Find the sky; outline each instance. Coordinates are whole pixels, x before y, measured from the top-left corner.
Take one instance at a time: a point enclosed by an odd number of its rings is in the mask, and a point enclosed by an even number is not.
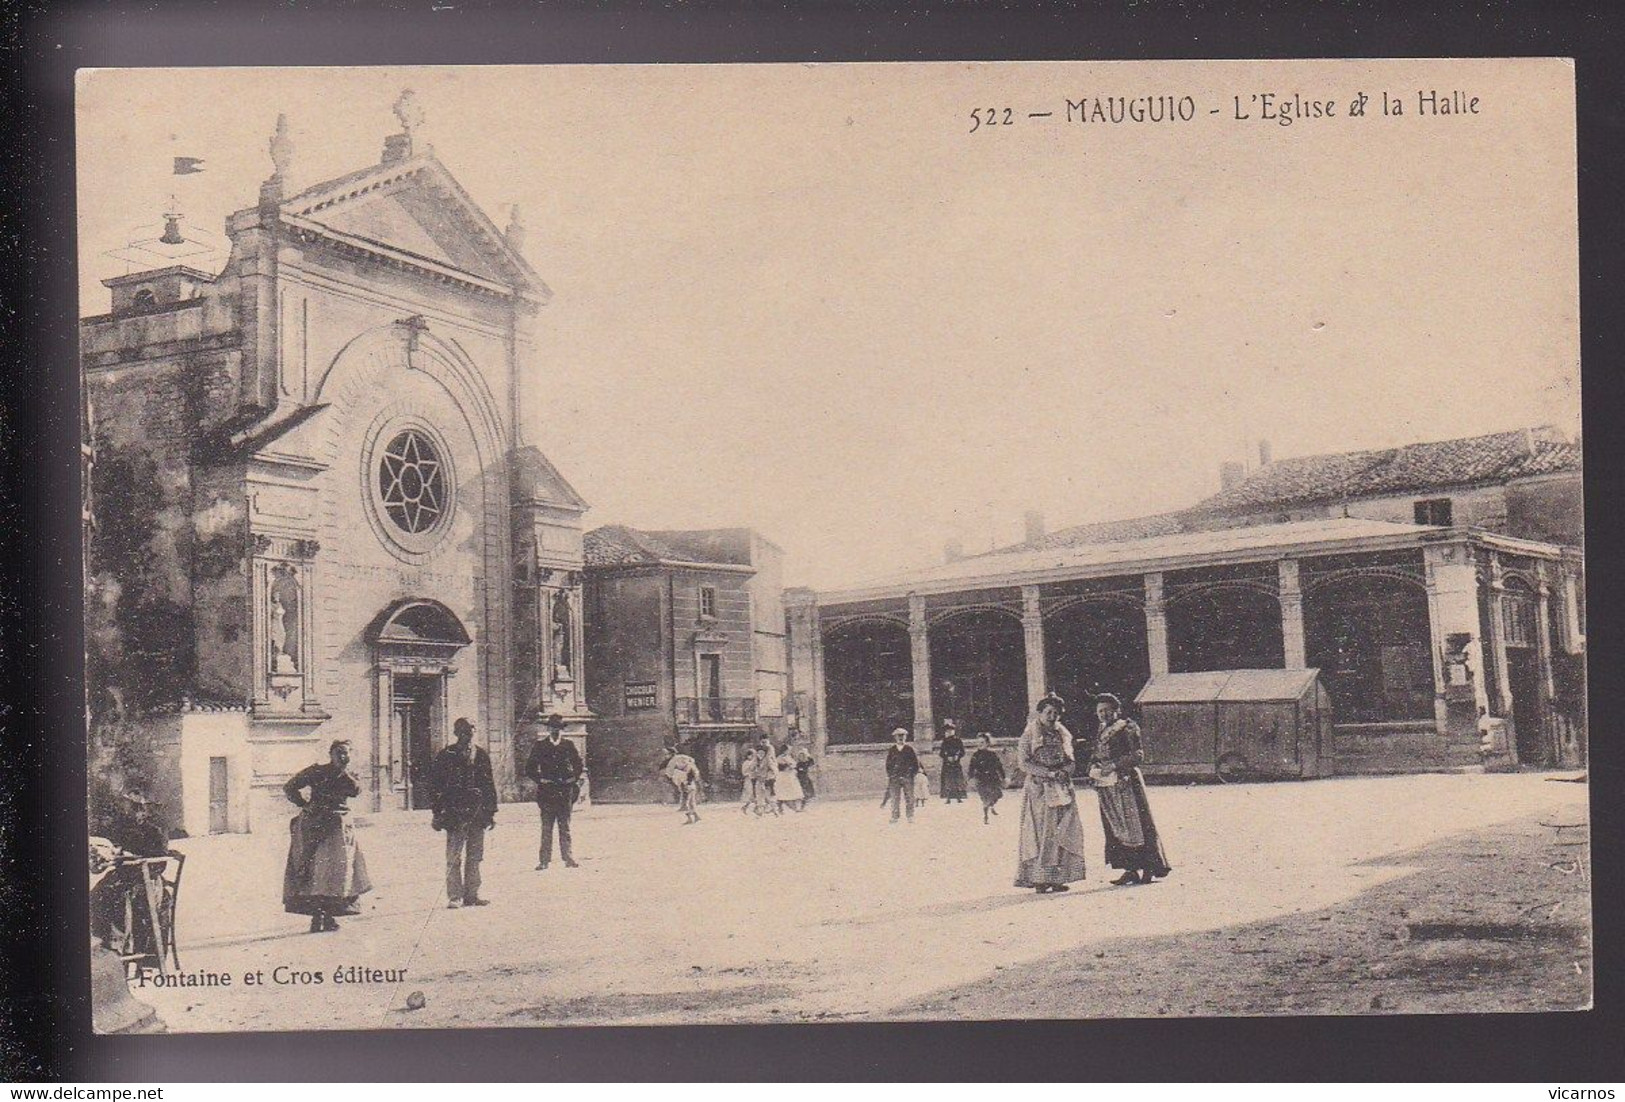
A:
[[[77,114],[81,314],[107,310],[103,279],[131,269],[116,255],[133,240],[156,235],[171,194],[192,228],[223,242],[225,216],[255,202],[278,112],[286,112],[296,148],[289,183],[296,190],[377,161],[401,89],[412,88],[427,117],[419,134],[499,226],[517,202],[528,226],[527,257],[555,294],[540,316],[537,370],[526,381],[525,430],[593,506],[586,522],[651,528],[754,527],[786,551],[786,583],[835,588],[938,561],[950,539],[973,552],[1021,539],[1024,512],[1042,511],[1049,529],[1182,507],[1216,490],[1221,461],[1256,461],[1261,438],[1277,458],[1402,444],[1548,423],[1579,432],[1578,296],[1572,65],[1541,60],[1429,62],[978,63],[731,66],[81,70]],[[1069,122],[1066,104],[1088,97],[1191,96],[1191,122]],[[1334,117],[1265,122],[1257,95],[1336,101]],[[1479,97],[1478,113],[1418,117],[1420,90]],[[174,156],[202,157],[202,173],[171,176]],[[1381,93],[1405,103],[1403,117],[1380,113]],[[1365,118],[1346,117],[1358,92],[1372,97]]]

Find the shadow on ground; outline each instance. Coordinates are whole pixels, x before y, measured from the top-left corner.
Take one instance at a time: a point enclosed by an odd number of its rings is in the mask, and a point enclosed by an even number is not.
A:
[[[789,985],[760,983],[720,989],[685,992],[648,992],[610,993],[566,999],[550,999],[538,1004],[516,1008],[507,1012],[506,1018],[522,1022],[564,1023],[610,1021],[673,1013],[713,1012],[735,1010],[793,998],[797,990]]]
[[[1192,934],[1148,938],[1122,937],[999,971],[994,977],[936,992],[886,1013],[888,1019],[967,1019],[1325,1014],[1522,1012],[1585,1009],[1591,1001],[1590,900],[1585,843],[1568,832],[1531,820],[1458,836],[1380,862],[1414,870],[1326,909]]]

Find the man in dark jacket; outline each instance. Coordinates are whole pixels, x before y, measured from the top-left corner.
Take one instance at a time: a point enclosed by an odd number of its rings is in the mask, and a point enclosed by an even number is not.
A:
[[[900,810],[906,810],[908,821],[912,823],[914,816],[914,779],[921,767],[915,750],[908,742],[909,734],[906,729],[899,727],[893,731],[894,744],[887,750],[886,765],[888,798],[891,802],[891,822],[898,822]]]
[[[432,827],[446,832],[446,891],[448,908],[488,905],[479,893],[485,831],[493,828],[498,802],[490,758],[485,750],[473,744],[473,722],[461,717],[454,722],[454,741],[437,755],[432,766]]]
[[[584,768],[580,754],[574,743],[561,737],[565,723],[560,715],[552,714],[544,722],[548,734],[534,744],[526,768],[526,774],[536,785],[536,801],[540,812],[541,832],[537,870],[545,870],[551,862],[555,824],[558,830],[560,854],[567,868],[579,867],[572,857],[571,810],[579,795]]]

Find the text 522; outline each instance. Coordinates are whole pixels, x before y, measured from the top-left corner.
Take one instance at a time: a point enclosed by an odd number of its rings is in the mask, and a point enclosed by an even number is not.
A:
[[[970,111],[971,124],[969,132],[973,133],[985,127],[1011,125],[1015,120],[1015,114],[1012,107],[994,107],[992,108],[977,108]]]

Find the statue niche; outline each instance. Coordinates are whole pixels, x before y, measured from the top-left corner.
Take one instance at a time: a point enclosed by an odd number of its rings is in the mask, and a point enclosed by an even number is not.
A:
[[[269,630],[268,669],[279,694],[285,697],[288,691],[277,685],[277,679],[286,676],[297,678],[302,671],[301,629],[302,596],[300,582],[293,566],[284,562],[272,569],[268,597],[268,626]]]
[[[551,619],[555,681],[573,680],[573,624],[569,590],[560,589],[555,591],[552,602]]]

